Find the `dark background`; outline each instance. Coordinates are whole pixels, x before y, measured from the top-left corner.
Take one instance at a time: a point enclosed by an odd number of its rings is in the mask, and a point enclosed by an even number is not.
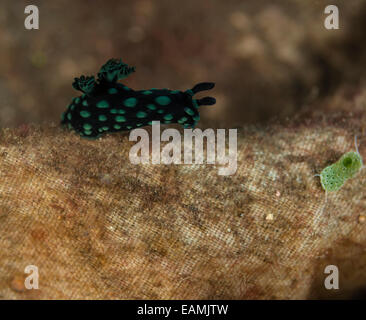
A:
[[[218,85],[212,93],[218,101],[215,106],[202,108],[200,126],[234,127],[249,123],[265,123],[274,117],[279,118],[290,117],[307,108],[333,110],[328,99],[339,89],[351,98],[364,83],[366,60],[364,34],[366,27],[366,1],[358,0],[340,1],[268,0],[187,0],[183,1],[161,0],[102,0],[90,1],[82,0],[24,1],[2,0],[0,6],[0,127],[11,127],[26,123],[58,122],[62,112],[73,96],[78,94],[71,86],[74,77],[84,74],[96,74],[102,64],[112,57],[121,57],[126,63],[136,66],[137,72],[124,82],[135,89],[154,88],[186,89],[201,81],[213,81]],[[338,5],[340,12],[340,30],[326,30],[323,25],[325,16],[324,9],[329,3]],[[37,5],[40,12],[40,30],[26,30],[24,26],[24,7],[29,4]]]

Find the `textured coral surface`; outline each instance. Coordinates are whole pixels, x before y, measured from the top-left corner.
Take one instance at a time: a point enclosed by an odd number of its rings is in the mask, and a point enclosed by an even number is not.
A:
[[[238,129],[238,170],[234,176],[219,176],[214,165],[132,165],[127,156],[132,143],[126,134],[111,135],[95,141],[86,140],[57,126],[42,127],[28,126],[0,131],[0,298],[128,298],[164,299],[168,298],[239,299],[348,297],[366,281],[366,225],[363,221],[366,210],[365,171],[348,181],[340,191],[330,194],[325,207],[325,195],[315,174],[353,148],[354,133],[360,137],[360,153],[366,155],[366,145],[364,135],[366,115],[363,103],[355,103],[354,113],[339,112],[327,117],[314,113],[287,122],[266,127],[246,127]],[[324,290],[324,266],[335,263],[340,269],[341,289],[335,293]],[[40,273],[39,291],[24,289],[24,268],[28,265],[37,265]],[[365,93],[360,93],[355,101],[364,101]]]

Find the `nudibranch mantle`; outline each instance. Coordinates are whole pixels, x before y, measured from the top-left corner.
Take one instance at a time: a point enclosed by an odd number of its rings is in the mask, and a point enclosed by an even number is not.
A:
[[[134,90],[116,81],[127,77],[131,73],[135,71],[135,67],[130,67],[121,60],[111,59],[100,69],[97,81],[93,76],[76,78],[73,84],[74,88],[83,92],[81,96],[74,98],[61,118],[61,123],[78,132],[82,137],[91,138],[97,138],[106,133],[128,130],[144,126],[151,125],[154,120],[165,124],[178,123],[187,128],[194,127],[200,118],[198,108],[202,105],[213,105],[217,101],[211,97],[206,97],[197,100],[192,97],[195,93],[205,90],[209,90],[214,87],[214,83],[199,83],[191,89],[185,91],[162,89]]]

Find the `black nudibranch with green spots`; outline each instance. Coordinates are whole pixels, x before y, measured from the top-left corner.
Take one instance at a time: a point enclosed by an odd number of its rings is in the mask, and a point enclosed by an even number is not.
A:
[[[75,98],[62,115],[62,124],[66,124],[69,128],[74,130],[84,137],[97,138],[104,133],[128,130],[152,124],[154,120],[165,124],[178,123],[187,128],[194,127],[200,118],[198,108],[202,105],[213,105],[217,101],[211,97],[205,97],[201,99],[193,99],[193,95],[198,92],[214,88],[214,83],[201,83],[186,91],[162,89],[153,89],[136,91],[116,81],[126,77],[135,71],[135,67],[130,67],[121,60],[111,59],[100,69],[97,81],[93,76],[76,78],[73,84],[74,88],[83,92],[83,95]]]

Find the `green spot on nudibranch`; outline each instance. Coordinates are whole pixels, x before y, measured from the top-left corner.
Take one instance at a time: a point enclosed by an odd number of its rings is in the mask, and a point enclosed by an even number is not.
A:
[[[176,94],[180,92],[179,90],[174,90],[169,93],[173,94]]]
[[[182,124],[183,123],[187,121],[189,119],[186,117],[182,117],[182,118],[178,120],[178,123]]]
[[[185,108],[184,109],[184,110],[187,114],[192,115],[194,115],[194,111],[191,109],[187,107]]]
[[[151,90],[146,90],[142,92],[142,94],[147,95],[149,95],[153,93]]]
[[[150,104],[146,106],[148,107],[147,108],[151,110],[156,110],[156,106],[154,104]]]
[[[163,114],[165,111],[162,109],[161,109],[157,111],[159,114]]]
[[[92,125],[89,124],[87,123],[83,125],[84,130],[88,130],[87,131],[91,129],[92,129]]]
[[[126,120],[127,119],[123,116],[116,116],[115,118],[116,122],[125,122]]]
[[[138,111],[140,112],[136,113],[136,117],[139,118],[145,118],[147,115],[147,113],[142,111]]]
[[[126,128],[130,130],[131,128],[132,130],[132,126],[126,126]]]
[[[108,126],[104,126],[101,128],[105,131],[108,131],[109,129],[109,127]]]
[[[86,118],[90,117],[91,113],[87,111],[84,110],[80,112],[80,116],[84,118]]]
[[[112,114],[124,114],[127,112],[123,109],[111,109],[110,112]]]
[[[68,120],[71,120],[72,118],[72,117],[71,113],[68,113],[67,116]]]
[[[107,117],[104,115],[99,115],[98,119],[100,120],[98,121],[107,121]]]
[[[70,111],[71,109],[72,111],[75,109],[75,105],[72,104],[70,107]]]
[[[84,106],[88,106],[88,104],[87,100],[83,100],[82,105]]]
[[[108,91],[109,94],[114,94],[118,93],[118,90],[115,88],[112,88],[108,89]]]
[[[91,135],[92,133],[92,131],[86,130],[84,132],[85,135]]]
[[[171,102],[171,99],[167,96],[160,96],[156,98],[155,101],[160,105],[166,106],[167,105]]]
[[[137,103],[137,99],[133,97],[129,98],[125,100],[124,101],[124,106],[129,107],[134,107]]]
[[[166,114],[165,116],[164,114],[164,119],[168,121],[173,119],[173,115],[171,114]]]
[[[78,97],[74,99],[74,101],[77,105],[80,101],[80,98]]]
[[[109,105],[107,101],[106,100],[102,100],[98,102],[97,102],[96,106],[99,108],[109,108]]]
[[[115,127],[113,128],[117,130],[121,129],[121,126],[116,124],[112,127]]]

